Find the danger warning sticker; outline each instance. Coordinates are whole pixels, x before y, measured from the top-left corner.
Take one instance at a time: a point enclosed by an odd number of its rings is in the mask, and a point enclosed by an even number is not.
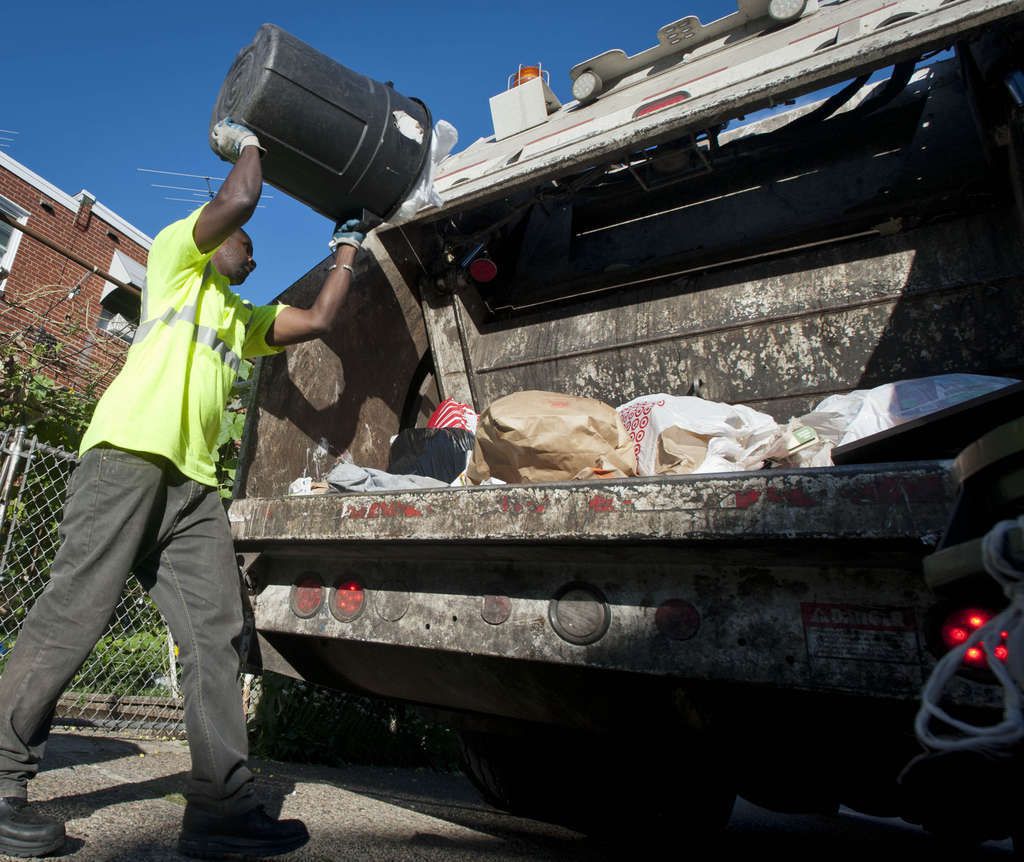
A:
[[[913,609],[903,608],[859,606],[844,604],[802,603],[801,610],[809,657],[813,659],[839,659],[865,661],[911,663],[917,662],[919,652],[916,619]]]

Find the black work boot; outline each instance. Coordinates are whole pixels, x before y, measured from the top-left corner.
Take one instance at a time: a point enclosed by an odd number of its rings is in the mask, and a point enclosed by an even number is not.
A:
[[[65,829],[63,823],[33,811],[25,800],[17,797],[0,797],[0,854],[18,857],[36,857],[50,855],[63,847],[65,840]]]
[[[217,815],[188,804],[185,811],[178,849],[183,855],[201,859],[242,859],[261,858],[285,853],[299,848],[309,841],[309,833],[301,820],[276,820],[267,815],[262,806],[234,815]]]

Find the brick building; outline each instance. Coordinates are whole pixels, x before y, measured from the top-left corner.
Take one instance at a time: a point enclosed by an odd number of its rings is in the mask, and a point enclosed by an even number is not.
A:
[[[120,368],[134,332],[139,306],[137,294],[120,288],[67,257],[68,252],[123,282],[141,289],[145,278],[145,266],[152,239],[97,201],[85,189],[72,197],[5,154],[0,153],[0,210],[60,248],[60,252],[0,221],[0,344],[12,344],[24,357],[31,353],[42,360],[44,370],[60,385],[79,389],[92,384],[96,395],[103,391]]]

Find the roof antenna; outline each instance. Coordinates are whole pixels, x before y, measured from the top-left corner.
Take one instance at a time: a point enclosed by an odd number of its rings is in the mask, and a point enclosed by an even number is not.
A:
[[[176,191],[189,192],[193,197],[176,197],[164,196],[165,200],[188,203],[197,206],[214,197],[217,191],[213,184],[223,182],[225,178],[182,172],[153,169],[138,167],[137,171],[147,173],[189,178],[204,181],[206,189],[156,183],[148,184],[153,188]],[[261,200],[272,200],[274,195],[261,195]],[[261,202],[256,208],[265,208]]]

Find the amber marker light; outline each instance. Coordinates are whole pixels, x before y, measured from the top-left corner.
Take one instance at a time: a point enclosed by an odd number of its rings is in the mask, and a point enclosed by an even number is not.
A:
[[[515,87],[537,78],[541,76],[541,66],[538,64],[530,66],[520,66],[517,72],[511,76],[511,87]]]

